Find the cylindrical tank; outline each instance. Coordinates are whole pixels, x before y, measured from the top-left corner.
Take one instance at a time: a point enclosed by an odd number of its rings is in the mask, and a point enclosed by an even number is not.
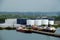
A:
[[[32,25],[30,26],[34,25],[34,20],[30,19],[27,20],[27,25]]]
[[[17,19],[6,19],[5,22],[7,24],[16,24],[17,23]]]
[[[35,21],[35,25],[40,26],[42,21],[41,19],[36,19]]]
[[[26,23],[27,19],[17,19],[17,24],[26,25]]]
[[[48,20],[49,22],[48,18],[42,18],[42,25],[48,25]]]
[[[49,18],[49,23],[50,25],[54,25],[54,18]]]

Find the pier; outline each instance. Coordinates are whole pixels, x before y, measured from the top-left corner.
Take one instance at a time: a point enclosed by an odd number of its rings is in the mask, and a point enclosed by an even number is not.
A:
[[[56,37],[60,38],[60,34],[58,34],[47,32],[41,31],[33,30],[32,32],[34,33],[46,35]]]

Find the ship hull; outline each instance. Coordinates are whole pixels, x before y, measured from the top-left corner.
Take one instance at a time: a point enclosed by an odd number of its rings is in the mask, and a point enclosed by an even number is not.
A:
[[[29,30],[19,29],[21,30],[17,30],[15,31],[26,33],[33,33],[31,32],[33,31]]]

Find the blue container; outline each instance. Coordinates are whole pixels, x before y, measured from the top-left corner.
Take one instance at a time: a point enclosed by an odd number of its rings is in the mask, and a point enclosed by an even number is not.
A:
[[[26,23],[27,19],[17,19],[17,24],[26,25]]]

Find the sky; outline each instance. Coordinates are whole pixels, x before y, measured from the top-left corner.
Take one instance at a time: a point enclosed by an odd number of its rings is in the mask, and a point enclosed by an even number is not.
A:
[[[0,0],[0,12],[60,12],[60,0]]]

